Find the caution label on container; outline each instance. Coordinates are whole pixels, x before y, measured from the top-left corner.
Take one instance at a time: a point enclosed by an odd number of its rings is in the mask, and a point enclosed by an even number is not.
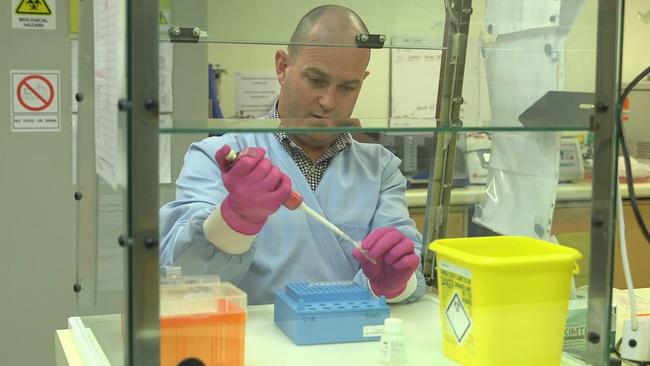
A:
[[[463,341],[472,323],[470,318],[466,311],[458,293],[454,293],[451,300],[447,306],[445,313],[450,326],[456,339],[459,344]]]
[[[441,287],[439,301],[445,310],[445,317],[444,336],[446,341],[463,346],[468,351],[473,353],[474,349],[474,344],[471,330],[473,322],[472,319],[472,298],[471,294],[472,274],[470,270],[445,261],[439,261]]]

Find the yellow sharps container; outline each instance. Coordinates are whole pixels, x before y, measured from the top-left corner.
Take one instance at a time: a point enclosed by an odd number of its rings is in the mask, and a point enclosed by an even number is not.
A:
[[[577,250],[533,238],[506,236],[483,237],[435,240],[428,248],[436,252],[438,283],[443,345],[443,353],[448,357],[464,365],[493,366],[538,366],[560,365],[572,274],[578,271],[577,261],[583,257]]]

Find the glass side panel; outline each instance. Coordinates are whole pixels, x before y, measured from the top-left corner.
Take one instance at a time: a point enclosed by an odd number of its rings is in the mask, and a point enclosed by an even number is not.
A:
[[[200,41],[212,43],[261,44],[321,44],[347,46],[356,43],[354,37],[347,40],[326,40],[311,38],[291,38],[296,26],[303,16],[311,10],[324,5],[332,4],[344,6],[356,12],[361,18],[367,29],[364,33],[371,35],[371,40],[359,44],[372,43],[372,35],[384,35],[383,47],[392,48],[407,48],[438,49],[442,47],[445,17],[444,1],[431,2],[411,0],[397,2],[389,0],[365,0],[324,2],[311,0],[305,1],[265,1],[207,0],[205,7],[197,6],[197,2],[183,4],[183,11],[207,12],[209,21],[202,29],[205,33]],[[180,22],[175,20],[172,12],[170,25],[181,27],[197,27],[196,23]],[[361,33],[355,31],[353,37]]]
[[[73,319],[71,328],[75,331],[76,340],[79,344],[83,344],[87,350],[92,350],[84,355],[86,361],[94,361],[95,363],[106,362],[112,366],[120,366],[124,365],[125,357],[124,344],[123,319],[121,314],[110,314],[91,316],[85,316]]]
[[[534,271],[518,272],[504,264],[499,271],[509,272],[500,283],[484,284],[479,269],[469,268],[471,283],[482,283],[499,293],[499,303],[491,305],[495,316],[512,316],[513,306],[522,306],[515,326],[479,333],[478,329],[489,321],[479,315],[486,299],[479,296],[464,304],[472,325],[467,341],[480,342],[485,333],[531,340],[530,349],[539,351],[539,345],[549,343],[543,352],[532,351],[518,356],[541,362],[552,353],[554,362],[583,357],[586,310],[580,300],[571,306],[577,308],[571,317],[563,355],[560,334],[564,334],[569,296],[584,298],[588,290],[591,196],[591,141],[587,133],[525,132],[505,132],[444,134],[427,132],[352,131],[351,145],[331,158],[321,177],[318,168],[301,159],[296,145],[315,160],[317,142],[326,140],[325,134],[290,130],[288,140],[265,132],[234,132],[209,138],[205,133],[161,134],[160,186],[161,264],[167,273],[186,276],[218,275],[225,282],[231,282],[247,294],[246,324],[236,323],[236,317],[223,313],[216,323],[233,342],[245,328],[245,345],[220,348],[221,337],[205,332],[193,341],[206,345],[200,350],[175,353],[176,362],[192,356],[205,360],[205,347],[242,354],[247,363],[283,363],[289,354],[306,358],[315,364],[331,364],[333,359],[321,355],[324,346],[294,347],[301,342],[331,340],[330,347],[345,351],[349,360],[365,360],[378,358],[379,342],[354,342],[343,323],[337,335],[319,328],[307,333],[294,333],[276,322],[296,314],[282,311],[274,291],[284,292],[286,283],[301,282],[317,283],[352,281],[366,288],[368,281],[362,274],[374,276],[372,265],[353,256],[354,244],[335,234],[303,209],[291,210],[279,203],[267,207],[262,182],[267,180],[254,164],[253,177],[242,176],[231,181],[239,160],[224,174],[212,156],[226,143],[239,153],[250,147],[263,147],[272,164],[289,177],[292,189],[303,195],[304,203],[354,240],[370,245],[383,227],[394,227],[413,241],[418,252],[427,254],[418,301],[411,305],[389,304],[390,314],[403,320],[408,361],[415,364],[433,360],[438,364],[454,364],[441,347],[455,335],[450,328],[441,329],[452,298],[425,286],[426,277],[430,286],[436,283],[431,274],[431,256],[421,235],[425,230],[425,210],[431,173],[443,160],[436,153],[436,138],[452,137],[455,142],[451,197],[444,236],[450,238],[488,237],[490,247],[498,253],[500,245],[511,245],[512,252],[526,248],[520,256],[544,256],[545,251],[567,248],[574,259],[560,266],[548,258],[537,264]],[[246,223],[214,219],[227,216],[234,206],[245,214],[266,219],[249,237],[233,233],[231,225],[247,231]],[[318,323],[323,310],[343,314],[347,303],[325,297],[313,305],[305,301],[305,308]],[[186,318],[165,319],[166,325],[180,332],[193,328],[196,297],[187,295]],[[531,250],[528,242],[514,243],[503,235],[540,239],[561,244]],[[522,333],[547,326],[557,328],[532,339]],[[384,267],[389,258],[372,248],[369,253]],[[175,339],[165,338],[163,348],[188,341],[178,334]],[[542,300],[547,291],[557,291],[555,300]],[[581,272],[571,276],[576,261]],[[455,324],[468,325],[461,318],[454,318]],[[529,297],[522,302],[514,293]],[[365,305],[377,310],[371,299]],[[200,318],[212,322],[206,312]]]
[[[502,8],[500,4],[487,9],[484,1],[474,1],[466,49],[441,50],[431,49],[373,49],[367,68],[349,56],[360,51],[338,47],[294,46],[298,60],[286,59],[288,70],[282,68],[286,47],[279,45],[239,44],[169,44],[165,47],[173,62],[167,67],[173,71],[161,75],[161,86],[168,85],[164,95],[172,97],[173,103],[167,110],[177,122],[165,132],[210,131],[209,118],[256,118],[266,114],[279,97],[281,108],[286,108],[283,118],[295,116],[296,106],[289,107],[291,95],[299,95],[298,102],[311,113],[321,115],[326,108],[334,108],[330,114],[359,119],[364,128],[367,124],[381,128],[399,128],[407,120],[416,120],[414,129],[433,130],[435,126],[453,125],[455,130],[589,130],[594,101],[597,0],[587,0],[562,3],[555,1],[540,2],[523,13],[525,21],[515,21],[517,9]],[[275,37],[274,28],[258,25],[270,20],[278,28],[278,18],[288,21],[286,40],[297,20],[272,15],[281,8],[277,2],[225,2],[208,2],[214,8],[204,15],[211,27],[223,27],[227,39],[237,43],[239,32],[250,32],[249,38],[265,39]],[[395,10],[396,2],[373,2],[359,9],[361,15],[391,14],[392,22],[376,21],[388,25],[402,23],[417,27],[419,17],[426,16],[428,21],[421,31],[434,29],[435,17],[427,12],[425,3],[419,1],[407,2],[403,10]],[[453,89],[444,90],[444,81],[456,76],[453,61],[464,57],[462,101],[458,118],[444,113]],[[358,96],[355,90],[347,96],[327,94],[339,80],[363,80]],[[203,91],[208,91],[208,97],[198,101],[201,107],[188,115],[186,100],[190,95],[195,106]],[[332,88],[309,86],[296,93],[297,83],[323,83],[326,77]],[[245,7],[271,7],[266,11],[236,11],[230,9]],[[300,2],[301,6],[291,7],[291,11],[302,12],[313,5]],[[234,129],[259,129],[254,121],[248,126],[243,123]],[[413,18],[401,13],[412,8],[419,9]],[[328,106],[328,97],[339,97],[335,107]],[[445,2],[432,2],[439,8]],[[457,36],[448,42],[459,42]],[[378,9],[393,9],[389,13]]]
[[[125,20],[127,16],[126,1],[102,2],[78,3],[79,34],[78,39],[78,75],[74,75],[73,94],[75,98],[73,113],[78,120],[77,135],[78,183],[76,190],[80,193],[77,229],[78,234],[77,259],[78,280],[81,288],[77,298],[79,310],[77,315],[113,314],[125,311],[124,304],[128,279],[125,270],[125,251],[117,239],[123,235],[128,238],[129,197],[128,183],[127,123],[125,114],[117,110],[118,100],[127,100],[127,61],[128,57]],[[128,334],[120,342],[128,341]]]
[[[97,189],[84,189],[84,199],[96,199],[95,212],[80,212],[86,217],[80,217],[79,222],[85,226],[80,227],[81,240],[78,247],[77,264],[79,271],[79,279],[82,289],[79,298],[79,315],[111,313],[122,309],[125,296],[124,250],[118,243],[118,238],[128,232],[127,228],[128,212],[126,189],[122,185],[114,188],[101,178],[96,178]],[[86,241],[89,234],[91,241]]]

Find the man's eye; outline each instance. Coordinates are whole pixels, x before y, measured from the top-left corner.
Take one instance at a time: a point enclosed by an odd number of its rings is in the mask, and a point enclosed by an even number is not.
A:
[[[311,84],[318,86],[320,86],[324,84],[324,80],[316,78],[309,77],[308,79]]]
[[[348,85],[344,85],[340,87],[342,90],[348,92],[356,90],[356,88],[357,87]]]

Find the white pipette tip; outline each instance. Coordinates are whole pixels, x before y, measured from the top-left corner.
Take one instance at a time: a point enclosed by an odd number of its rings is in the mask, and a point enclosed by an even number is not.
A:
[[[227,155],[226,155],[225,159],[230,162],[234,161],[236,159],[237,155],[237,153],[233,150],[231,149]]]
[[[373,264],[377,264],[376,259],[373,258],[369,256],[368,251],[363,248],[362,247],[360,242],[355,242],[355,246],[364,257]]]
[[[354,244],[355,248],[357,248],[364,257],[372,263],[375,264],[377,263],[375,259],[369,256],[366,250],[362,247],[360,242],[354,240],[325,218],[313,210],[303,202],[298,206],[308,214],[323,224],[331,230],[336,234],[342,238]]]

